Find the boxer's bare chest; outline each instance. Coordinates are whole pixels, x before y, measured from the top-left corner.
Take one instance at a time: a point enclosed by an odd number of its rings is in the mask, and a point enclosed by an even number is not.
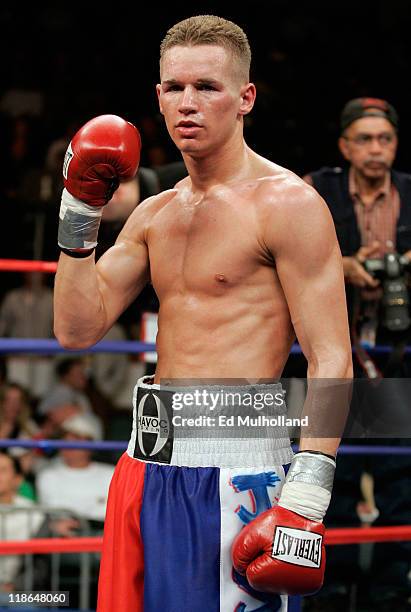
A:
[[[166,291],[172,288],[178,291],[201,291],[218,294],[236,286],[246,283],[264,263],[264,255],[258,235],[259,229],[255,211],[255,204],[252,200],[239,196],[235,193],[198,198],[174,198],[153,218],[147,236],[152,281],[158,292]]]

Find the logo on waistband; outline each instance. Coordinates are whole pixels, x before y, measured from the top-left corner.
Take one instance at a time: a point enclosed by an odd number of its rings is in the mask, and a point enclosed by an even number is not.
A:
[[[165,463],[170,463],[171,458],[172,446],[170,420],[167,408],[162,400],[160,396],[151,391],[139,390],[136,401],[136,445],[134,455],[137,458]]]

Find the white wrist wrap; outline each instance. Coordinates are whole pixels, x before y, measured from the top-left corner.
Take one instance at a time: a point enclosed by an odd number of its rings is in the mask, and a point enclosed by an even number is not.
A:
[[[293,459],[280,495],[279,505],[311,520],[317,522],[322,522],[330,502],[335,468],[335,461],[326,455],[318,454],[313,454],[308,451],[298,453]]]
[[[63,189],[59,215],[58,244],[61,248],[70,249],[93,249],[97,244],[97,239],[98,231],[102,215],[102,207],[92,206],[89,205],[71,195],[66,189]]]

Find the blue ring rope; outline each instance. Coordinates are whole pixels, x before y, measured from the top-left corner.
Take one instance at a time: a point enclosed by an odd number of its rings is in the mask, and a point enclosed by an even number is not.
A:
[[[17,439],[0,439],[0,448],[16,447],[27,448],[37,448],[45,450],[60,449],[87,449],[96,451],[105,450],[123,451],[127,448],[128,442],[120,441],[100,441],[96,442],[88,441],[73,441],[45,439],[39,440]],[[411,445],[401,447],[391,446],[345,445],[339,447],[339,454],[360,455],[411,455]],[[295,451],[297,447],[293,447]]]
[[[150,343],[135,341],[101,341],[89,348],[78,350],[69,350],[62,347],[57,340],[51,339],[27,338],[23,339],[17,338],[2,338],[0,341],[0,353],[30,353],[43,354],[68,353],[86,353],[95,352],[118,353],[138,353],[155,351],[156,347],[154,343]]]
[[[71,351],[64,348],[55,339],[38,339],[2,338],[0,342],[0,353],[25,353],[48,354],[73,352],[78,353],[100,352],[115,353],[138,353],[155,351],[156,344],[136,341],[101,341],[88,349]],[[127,442],[104,441],[98,442],[50,440],[20,440],[0,439],[0,448],[15,446],[26,448],[56,449],[67,448],[80,448],[94,450],[125,450]],[[339,454],[364,455],[378,454],[383,455],[406,455],[411,454],[411,447],[340,445]],[[392,349],[388,346],[380,346],[367,349],[374,353],[389,353]],[[298,345],[294,345],[290,352],[298,355],[302,351]],[[411,346],[408,346],[406,352],[411,354]]]
[[[86,349],[77,349],[71,350],[63,348],[56,339],[24,338],[0,338],[0,353],[29,353],[42,354],[69,353],[130,353],[155,352],[156,348],[156,344],[132,340],[118,341],[113,341],[103,340]],[[371,347],[364,344],[363,347],[371,354],[387,354],[392,351],[392,347],[388,346],[381,346]],[[298,344],[294,344],[291,349],[291,354],[301,354],[301,349]],[[411,346],[405,348],[405,354],[411,354]]]

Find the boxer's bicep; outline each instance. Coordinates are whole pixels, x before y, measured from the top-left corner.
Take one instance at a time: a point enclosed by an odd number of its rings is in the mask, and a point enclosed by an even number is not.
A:
[[[289,217],[282,216],[282,220],[273,229],[271,239],[272,253],[275,259],[277,272],[285,296],[294,328],[301,347],[309,363],[309,375],[324,377],[339,377],[344,375],[342,371],[346,366],[347,355],[351,357],[342,260],[333,222],[327,206],[314,190],[304,187],[299,194],[299,200],[288,209]]]
[[[106,315],[106,324],[110,327],[117,319],[120,314],[128,307],[141,291],[149,280],[149,262],[147,246],[144,242],[137,242],[126,237],[120,237],[116,242],[99,260],[96,265],[99,289]]]
[[[146,242],[146,230],[149,218],[144,207],[139,205],[130,216],[118,236],[114,245],[105,252],[98,261],[96,265],[99,292],[104,307],[107,325],[111,326],[122,312],[131,304],[147,283],[150,277],[148,248]]]

